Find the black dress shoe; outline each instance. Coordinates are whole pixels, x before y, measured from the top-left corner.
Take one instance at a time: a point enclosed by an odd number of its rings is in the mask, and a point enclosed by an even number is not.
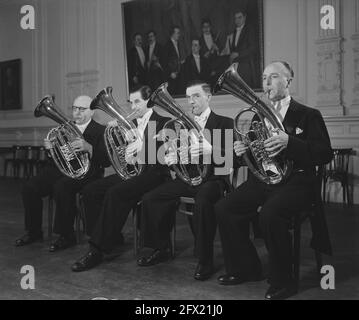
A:
[[[170,255],[169,254],[168,250],[161,250],[155,249],[152,253],[152,254],[147,257],[143,257],[138,259],[137,262],[138,266],[151,266],[168,260]]]
[[[90,250],[89,252],[72,265],[71,269],[75,272],[80,272],[88,270],[98,265],[102,262],[103,258],[103,257],[102,253],[93,251]]]
[[[224,285],[236,285],[241,284],[247,282],[252,282],[261,281],[265,278],[261,275],[256,275],[243,277],[238,275],[234,275],[224,274],[226,275],[219,276],[218,279],[219,284]]]
[[[55,252],[61,250],[63,250],[76,245],[76,239],[74,235],[67,237],[62,236],[58,236],[60,237],[52,243],[50,244],[49,251],[51,252]]]
[[[265,295],[265,299],[268,300],[283,300],[290,297],[291,296],[295,295],[297,292],[297,290],[295,286],[281,287],[274,286],[270,286]]]
[[[27,245],[35,242],[39,242],[43,241],[43,237],[42,233],[36,234],[26,233],[26,234],[19,238],[15,241],[15,246],[18,247]]]
[[[206,264],[198,263],[194,275],[194,279],[202,281],[204,281],[210,278],[214,272],[214,268],[212,263],[208,264]]]

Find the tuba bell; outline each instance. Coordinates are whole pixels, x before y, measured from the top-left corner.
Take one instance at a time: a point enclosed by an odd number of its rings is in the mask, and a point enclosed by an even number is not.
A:
[[[204,139],[200,128],[197,123],[188,116],[170,95],[167,90],[168,83],[163,83],[154,91],[149,100],[148,105],[150,107],[157,106],[172,115],[174,119],[167,121],[163,127],[163,130],[172,129],[177,125],[177,132],[182,132],[190,133],[187,137],[189,141],[188,145],[181,144],[182,146],[190,148],[191,143],[200,142]],[[208,172],[208,164],[190,164],[194,166],[194,170],[187,170],[187,165],[180,163],[177,165],[173,165],[172,168],[180,179],[191,186],[196,186],[202,183]],[[177,157],[179,157],[179,150],[177,144],[178,141],[185,142],[186,139],[180,138],[177,136],[167,141],[167,145],[172,149],[177,151]]]
[[[104,137],[107,152],[112,165],[116,172],[122,179],[126,180],[139,175],[143,172],[144,165],[139,163],[129,164],[126,160],[126,149],[129,144],[141,138],[132,120],[132,118],[136,112],[129,115],[117,104],[112,95],[112,87],[107,87],[97,94],[97,95],[90,104],[90,109],[100,109],[113,118],[117,120],[118,125],[114,126],[108,125],[105,130]]]
[[[282,123],[273,109],[258,97],[255,93],[243,80],[237,72],[238,67],[238,63],[234,63],[220,76],[213,91],[223,90],[246,102],[250,106],[241,109],[234,119],[234,128],[236,138],[240,140],[248,147],[247,151],[244,155],[244,159],[248,167],[258,179],[268,184],[277,184],[284,180],[290,173],[292,169],[292,162],[286,159],[281,152],[276,157],[271,157],[264,147],[264,141],[275,134],[280,130],[285,131]],[[242,122],[241,116],[246,113],[254,113],[259,119],[251,121],[251,128],[246,132],[241,131]]]
[[[77,139],[83,139],[83,135],[72,121],[65,116],[56,105],[50,95],[46,95],[39,103],[34,111],[34,116],[39,117],[44,116],[49,118],[61,125],[50,130],[47,135],[47,138],[50,142],[52,146],[50,150],[50,153],[58,169],[65,175],[71,178],[78,179],[83,178],[90,168],[90,162],[88,154],[85,152],[75,152],[70,144]]]

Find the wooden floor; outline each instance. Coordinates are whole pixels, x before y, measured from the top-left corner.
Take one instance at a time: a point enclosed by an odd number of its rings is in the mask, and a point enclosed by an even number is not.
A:
[[[240,299],[262,299],[267,288],[266,281],[229,287],[217,285],[216,277],[224,272],[220,243],[217,236],[215,255],[216,273],[209,281],[200,282],[193,279],[193,274],[196,263],[193,253],[193,239],[185,217],[178,217],[177,236],[177,253],[175,259],[165,263],[146,268],[137,267],[131,246],[133,242],[131,224],[127,224],[124,231],[126,243],[114,258],[107,261],[93,270],[81,273],[73,273],[70,269],[71,264],[87,251],[86,238],[76,247],[57,253],[48,253],[49,238],[42,243],[20,248],[13,247],[14,240],[23,233],[23,212],[20,194],[21,180],[0,179],[0,299],[92,299],[98,297],[113,299],[145,300],[150,299],[217,299],[221,300]],[[336,273],[335,290],[321,290],[316,274],[313,251],[309,248],[310,234],[309,224],[303,225],[300,292],[292,299],[359,299],[359,206],[345,210],[341,205],[333,204],[326,207],[328,222],[334,250],[334,257],[324,257],[324,263],[334,266]],[[22,290],[20,284],[22,275],[20,271],[23,265],[32,265],[35,269],[35,290]],[[262,241],[255,241],[265,268],[267,255]],[[47,226],[48,222],[44,221],[44,230]]]

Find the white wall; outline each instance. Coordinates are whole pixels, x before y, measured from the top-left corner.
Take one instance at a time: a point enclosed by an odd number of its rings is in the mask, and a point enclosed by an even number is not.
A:
[[[52,123],[46,119],[34,119],[32,115],[33,110],[40,98],[48,93],[55,94],[57,104],[67,112],[73,98],[81,93],[93,96],[104,87],[110,85],[114,87],[114,96],[122,105],[127,99],[127,77],[125,63],[124,33],[121,6],[123,0],[30,0],[0,0],[0,61],[17,58],[21,58],[23,62],[23,110],[14,112],[8,111],[0,112],[0,146],[8,146],[14,143],[30,144],[39,144]],[[293,65],[296,76],[292,84],[292,94],[299,101],[318,108],[324,114],[334,147],[359,147],[359,0],[264,0],[264,44],[265,64],[273,60],[282,59],[289,61]],[[19,28],[20,8],[21,4],[34,4],[36,11],[36,31],[25,31]],[[214,109],[220,114],[234,116],[240,107],[239,101],[229,96],[213,97]],[[324,31],[320,29],[320,7],[325,4],[332,4],[336,11],[336,25],[333,31]],[[358,156],[354,154],[351,169],[355,177],[355,200],[359,203],[359,190],[358,185],[359,163]],[[101,121],[105,121],[106,117],[100,111],[96,118]],[[178,99],[181,104],[186,105],[184,99]],[[341,200],[339,196],[333,199]]]

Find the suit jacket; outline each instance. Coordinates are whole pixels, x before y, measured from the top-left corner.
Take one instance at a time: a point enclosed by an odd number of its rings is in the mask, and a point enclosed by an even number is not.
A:
[[[166,122],[171,119],[166,117],[160,116],[154,109],[144,132],[143,139],[143,145],[139,157],[139,161],[145,165],[145,170],[156,170],[163,174],[169,175],[169,171],[166,165],[160,163],[165,161],[159,161],[157,155],[159,150],[164,143],[155,137],[155,136],[159,134]],[[149,159],[149,153],[150,152],[151,156]],[[137,125],[137,121],[135,120],[135,124]],[[155,125],[155,131],[153,129]]]
[[[233,120],[227,117],[222,116],[215,113],[211,111],[206,123],[204,130],[204,138],[212,144],[213,150],[212,148],[211,162],[208,167],[207,177],[203,181],[216,180],[224,180],[225,184],[226,184],[225,188],[229,190],[230,189],[229,178],[229,168],[227,168],[228,174],[216,175],[215,172],[215,168],[223,168],[226,164],[220,164],[215,162],[214,153],[220,152],[222,158],[225,156],[225,130],[228,129],[233,131]],[[197,171],[194,164],[189,164],[187,170],[190,172],[191,176],[196,175]],[[214,138],[217,134],[215,128],[220,130],[220,146],[219,148],[217,140]],[[199,162],[199,163],[203,163],[201,156]]]
[[[200,46],[200,52],[201,56],[205,56],[203,55],[212,49],[210,47],[209,49],[204,38],[203,33],[199,40]],[[221,50],[220,47],[219,41],[215,39],[217,38],[212,34],[212,38],[213,42],[217,45],[219,51]],[[217,56],[217,53],[212,53],[208,56],[210,57],[213,56]]]
[[[255,83],[256,78],[255,57],[258,53],[258,46],[256,42],[256,38],[254,29],[249,25],[245,24],[242,30],[236,46],[235,43],[236,30],[227,37],[227,45],[226,49],[228,54],[235,52],[240,55],[232,62],[238,62],[239,64],[238,72],[246,83],[251,87],[253,87]]]
[[[132,86],[136,84],[133,82],[133,77],[138,77],[139,83],[142,84],[146,83],[146,73],[147,71],[146,60],[144,66],[142,66],[140,58],[136,48],[132,47],[129,52],[128,55],[128,69],[130,86],[132,87]],[[145,49],[144,51],[145,56],[146,58]]]
[[[177,54],[177,52],[173,43],[170,39],[166,44],[164,48],[164,59],[163,57],[165,73],[167,78],[172,72],[179,72],[181,67],[181,59],[180,55]],[[181,47],[179,41],[178,43],[178,48],[179,54],[181,54]]]
[[[110,160],[109,160],[106,148],[104,141],[104,135],[105,127],[92,119],[86,128],[83,134],[84,138],[88,143],[92,145],[93,149],[91,160],[90,158],[91,166],[89,171],[86,176],[91,176],[92,174],[103,173],[103,168],[110,166]]]
[[[207,59],[206,59],[202,56],[200,56],[200,72],[198,72],[198,71],[195,60],[193,55],[192,54],[187,57],[183,66],[184,77],[185,83],[187,83],[194,80],[202,80],[209,83],[211,70],[210,64],[209,64]]]
[[[284,155],[295,163],[293,164],[294,170],[298,169],[302,169],[313,172],[316,166],[324,165],[332,160],[333,153],[328,132],[324,121],[319,111],[300,104],[292,99],[288,110],[283,122],[286,131],[289,135],[289,141]],[[321,196],[321,178],[317,187],[315,197],[316,209],[315,214],[311,219],[313,234],[311,242],[311,246],[315,249],[327,254],[332,254],[332,249],[323,206]]]
[[[319,111],[315,109],[305,106],[292,99],[283,122],[286,131],[289,135],[289,139],[287,147],[285,151],[285,156],[294,162],[294,169],[302,169],[313,172],[315,171],[315,166],[325,164],[331,161],[333,153],[328,132],[324,121]]]
[[[282,156],[293,162],[293,167],[294,171],[303,170],[309,173],[315,174],[315,166],[323,165],[331,161],[333,154],[331,147],[329,135],[324,121],[319,111],[315,109],[302,105],[291,98],[290,104],[284,119],[283,120],[283,124],[285,131],[289,136],[287,148],[282,152]],[[251,122],[260,120],[256,114]]]
[[[153,90],[157,89],[158,86],[164,82],[164,65],[165,67],[164,61],[164,57],[163,48],[160,44],[156,42],[153,52],[152,58],[153,56],[157,56],[157,60],[160,66],[153,61],[148,60],[150,59],[149,55],[150,53],[149,51],[150,49],[148,45],[145,49],[145,53],[147,64],[148,71],[147,74],[147,82],[146,82],[151,88]]]
[[[162,69],[163,69],[163,49],[161,45],[157,42],[156,41],[152,55],[154,55],[157,57]],[[150,59],[149,55],[150,55],[150,45],[146,46],[144,51],[145,53],[146,61],[149,65],[149,66],[148,70],[152,70],[157,68],[158,67],[154,65],[153,61],[148,60]]]

